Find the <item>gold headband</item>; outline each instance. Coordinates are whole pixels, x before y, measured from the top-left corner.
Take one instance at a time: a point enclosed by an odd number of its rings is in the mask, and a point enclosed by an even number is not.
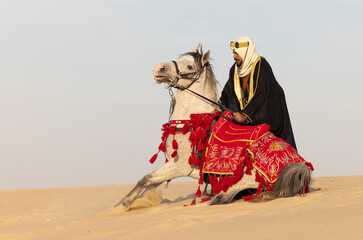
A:
[[[244,42],[238,43],[240,42],[235,42],[231,41],[230,46],[232,48],[238,48],[247,47],[249,46],[249,42]]]

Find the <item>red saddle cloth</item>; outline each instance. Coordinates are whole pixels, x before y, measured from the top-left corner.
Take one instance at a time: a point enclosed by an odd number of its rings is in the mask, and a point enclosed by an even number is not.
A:
[[[277,177],[283,167],[291,163],[303,162],[313,170],[312,165],[304,160],[297,152],[296,150],[283,140],[274,136],[270,131],[268,124],[263,124],[255,126],[248,126],[238,125],[221,117],[214,125],[205,154],[205,159],[201,172],[208,175],[214,191],[217,195],[221,191],[227,191],[229,187],[239,181],[242,177],[244,173],[250,174],[253,167],[257,170],[256,177],[256,181],[260,183],[258,193],[263,188],[268,191],[273,189]],[[230,112],[223,112],[225,116],[231,118]]]
[[[242,165],[246,154],[246,148],[256,140],[260,138],[265,134],[267,134],[270,128],[267,124],[264,124],[256,126],[248,126],[238,125],[221,117],[214,126],[208,144],[206,151],[206,156],[202,172],[204,173],[222,175],[234,175],[238,167]],[[231,113],[225,111],[224,116],[231,118]]]
[[[253,165],[260,174],[262,174],[269,183],[275,183],[278,175],[283,167],[291,163],[295,163],[300,162],[304,163],[308,166],[313,170],[312,165],[304,160],[297,152],[293,147],[283,140],[275,136],[270,132],[259,139],[250,144],[247,148],[247,150],[251,156],[252,162]]]

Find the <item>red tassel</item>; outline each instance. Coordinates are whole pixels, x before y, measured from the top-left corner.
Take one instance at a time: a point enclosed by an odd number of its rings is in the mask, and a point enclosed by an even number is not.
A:
[[[200,151],[204,150],[205,148],[204,144],[202,144],[204,143],[200,141],[198,144],[198,146],[197,150]]]
[[[174,139],[176,138],[173,138],[172,145],[173,149],[177,150],[176,149],[178,148],[178,144],[176,140]]]
[[[310,183],[307,183],[303,193],[305,194],[310,193],[309,184]]]
[[[259,182],[260,183],[257,189],[256,195],[260,194],[261,192],[262,194],[262,186],[263,188],[266,184],[266,183],[263,176],[262,176],[258,173],[256,171],[256,179],[255,177],[256,182]]]
[[[191,205],[195,205],[196,203],[196,199],[194,199],[191,204]]]
[[[164,131],[161,138],[163,142],[169,135],[169,133],[167,129],[166,131]]]
[[[171,126],[169,129],[169,134],[174,135],[175,135],[176,126]]]
[[[195,194],[196,197],[201,197],[201,194],[200,187],[199,185],[197,192]]]
[[[246,195],[248,196],[244,196],[242,197],[244,201],[248,201],[253,199],[256,198],[256,195]]]
[[[154,155],[153,156],[149,161],[152,165],[153,164],[157,158],[158,157],[158,153]]]
[[[227,190],[228,190],[230,186],[228,185],[222,185],[222,191],[227,192]]]
[[[172,158],[175,158],[177,155],[177,151],[174,151],[171,155]]]
[[[268,182],[266,185],[266,190],[268,191],[272,191],[274,189],[274,185],[270,185]]]
[[[196,132],[196,135],[197,139],[201,139],[202,133],[203,132],[199,126]]]
[[[163,152],[166,152],[166,145],[164,141],[162,142],[160,143],[162,144],[160,144],[158,149]]]
[[[188,140],[192,141],[196,139],[196,135],[195,131],[192,131],[190,135]]]
[[[252,171],[253,167],[252,161],[249,157],[247,158],[245,164],[246,162],[246,168],[245,172],[247,175],[251,175],[252,174],[251,169]]]
[[[218,181],[215,175],[213,177],[210,175],[208,175],[209,181],[210,182],[212,186],[216,184]]]
[[[207,198],[202,198],[201,201],[201,203],[206,202],[211,200],[211,198],[209,197],[205,197]]]
[[[189,125],[188,124],[184,124],[183,128],[182,129],[182,133],[183,135],[187,133],[189,130]]]
[[[166,163],[170,162],[169,161],[166,157],[165,162]]]
[[[191,166],[192,164],[195,165],[199,165],[199,162],[195,155],[196,154],[192,154],[189,158],[189,161],[188,161]]]
[[[191,155],[188,160],[188,162],[191,166],[193,163],[193,155]]]
[[[255,177],[255,181],[260,183],[260,178],[261,178],[260,174],[256,172]]]
[[[256,195],[260,195],[258,194],[262,193],[262,184],[260,183],[257,189]]]
[[[222,188],[221,184],[217,183],[219,184],[215,184],[213,187],[212,185],[213,191],[215,194],[219,194],[222,190]]]
[[[305,164],[312,170],[310,171],[314,171],[314,169],[313,165],[309,162],[305,162]]]
[[[206,130],[205,132],[203,129],[201,129],[199,135],[200,139],[204,140],[207,136]]]

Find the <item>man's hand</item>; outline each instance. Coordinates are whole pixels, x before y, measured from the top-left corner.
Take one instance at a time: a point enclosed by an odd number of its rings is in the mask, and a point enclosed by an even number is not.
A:
[[[238,122],[239,122],[243,123],[246,119],[246,116],[238,112],[234,112],[233,114],[233,118]]]

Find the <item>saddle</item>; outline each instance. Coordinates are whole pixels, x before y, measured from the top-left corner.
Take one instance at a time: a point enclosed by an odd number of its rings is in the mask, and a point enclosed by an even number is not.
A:
[[[235,175],[235,172],[238,166],[242,165],[248,155],[246,155],[246,148],[250,145],[257,139],[269,132],[270,128],[267,124],[263,124],[255,126],[250,126],[238,125],[221,117],[213,127],[207,146],[205,162],[204,161],[202,172],[206,174],[229,175]],[[225,112],[224,116],[231,118],[231,112]]]
[[[244,174],[251,174],[251,169],[256,168],[256,181],[260,183],[257,193],[267,190],[269,191],[273,189],[278,175],[283,167],[291,163],[301,162],[306,164],[313,170],[311,164],[307,162],[298,154],[296,150],[283,140],[275,136],[270,132],[270,128],[267,124],[263,124],[255,126],[249,126],[239,125],[225,119],[232,117],[230,112],[224,112],[225,118],[220,117],[213,127],[211,133],[205,152],[205,156],[202,164],[201,175],[203,175],[204,182],[211,184],[213,193],[217,194],[222,191],[227,191],[229,187],[236,183],[242,178]]]

